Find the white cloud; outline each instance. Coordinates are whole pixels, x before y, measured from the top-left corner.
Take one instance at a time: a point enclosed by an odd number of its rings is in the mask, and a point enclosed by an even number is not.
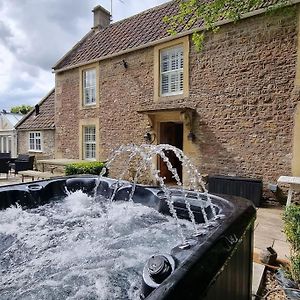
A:
[[[14,105],[25,104],[34,104],[44,97],[54,85],[54,77],[51,68],[72,46],[86,34],[93,24],[92,8],[99,4],[99,0],[0,0],[0,109],[8,109]],[[133,0],[113,0],[113,20],[117,21],[167,1],[168,0],[158,0],[154,1],[148,0],[139,1]],[[110,0],[103,0],[100,4],[110,11]]]

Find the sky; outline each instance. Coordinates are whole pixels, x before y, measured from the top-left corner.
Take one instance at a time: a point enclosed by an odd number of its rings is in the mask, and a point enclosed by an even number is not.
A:
[[[93,17],[92,10],[94,6],[101,5],[110,11],[111,7],[111,0],[106,0],[0,0],[0,110],[4,109],[9,111],[11,107],[24,104],[35,105],[54,87],[55,77],[51,69],[59,59],[90,30],[93,25]],[[137,13],[168,1],[169,0],[113,0],[113,22],[126,18]]]

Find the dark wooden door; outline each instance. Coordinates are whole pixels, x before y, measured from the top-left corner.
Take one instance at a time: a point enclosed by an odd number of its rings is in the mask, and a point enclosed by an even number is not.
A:
[[[169,144],[174,146],[182,150],[183,148],[183,123],[165,122],[161,122],[160,125],[160,144]],[[178,174],[182,182],[182,164],[176,156],[172,151],[165,151],[166,156],[168,157],[173,167],[176,168]],[[160,157],[159,162],[160,174],[162,177],[166,177],[165,183],[176,183],[175,179],[172,177],[172,173],[168,169],[166,165]]]

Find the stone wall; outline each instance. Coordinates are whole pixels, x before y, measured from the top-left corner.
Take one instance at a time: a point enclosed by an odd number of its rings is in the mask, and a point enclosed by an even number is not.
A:
[[[54,158],[55,146],[55,130],[41,130],[42,134],[42,152],[29,151],[29,131],[20,131],[19,129],[18,134],[18,154],[26,154],[33,155],[38,159],[47,159]]]
[[[89,109],[80,109],[79,100],[79,70],[75,69],[56,74],[56,119],[57,157],[79,158],[79,120],[96,118],[100,119],[99,134],[100,138],[99,149],[101,159],[106,160],[112,149],[122,144],[135,143],[142,143],[147,124],[147,118],[136,111],[140,110],[181,107],[190,107],[196,109],[197,115],[193,127],[196,137],[195,145],[196,151],[192,158],[202,173],[245,176],[259,178],[263,178],[265,183],[275,182],[280,175],[291,175],[293,123],[297,98],[291,97],[294,87],[297,46],[297,18],[295,14],[282,14],[254,17],[232,24],[222,26],[217,34],[207,37],[203,52],[197,53],[190,42],[190,65],[189,70],[190,80],[189,97],[175,100],[166,99],[154,103],[153,47],[99,62],[100,78],[100,101],[99,108]],[[122,64],[124,58],[128,64],[127,70]]]

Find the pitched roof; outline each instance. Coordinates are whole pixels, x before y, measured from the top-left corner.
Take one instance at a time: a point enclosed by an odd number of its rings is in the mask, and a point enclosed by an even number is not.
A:
[[[81,63],[90,61],[97,58],[107,56],[114,53],[144,45],[156,40],[169,36],[169,33],[167,32],[168,26],[163,20],[164,16],[175,14],[179,7],[172,1],[153,8],[128,18],[112,24],[106,28],[98,31],[91,30],[65,57],[54,66],[54,69],[60,69]]]
[[[55,123],[54,119],[55,111],[55,102],[54,104],[55,96],[55,89],[54,89],[49,92],[49,94],[45,97],[38,103],[39,107],[39,114],[35,115],[35,109],[31,110],[15,127],[19,130],[32,130],[51,129],[55,129]]]
[[[61,59],[56,64],[52,69],[59,70],[69,68],[85,64],[98,59],[107,57],[114,54],[120,54],[125,51],[131,50],[148,46],[149,44],[163,39],[171,36],[167,31],[168,26],[163,20],[164,16],[170,16],[178,13],[178,5],[175,1],[171,1],[128,18],[112,24],[106,28],[97,31],[92,30],[78,43]],[[280,0],[265,0],[262,5],[253,10],[257,11],[275,4]],[[200,28],[204,23],[200,20],[197,24],[194,24],[193,28]],[[177,33],[184,33],[184,25],[177,29]],[[212,0],[202,0],[205,1],[214,1]],[[294,0],[294,3],[299,2]]]

